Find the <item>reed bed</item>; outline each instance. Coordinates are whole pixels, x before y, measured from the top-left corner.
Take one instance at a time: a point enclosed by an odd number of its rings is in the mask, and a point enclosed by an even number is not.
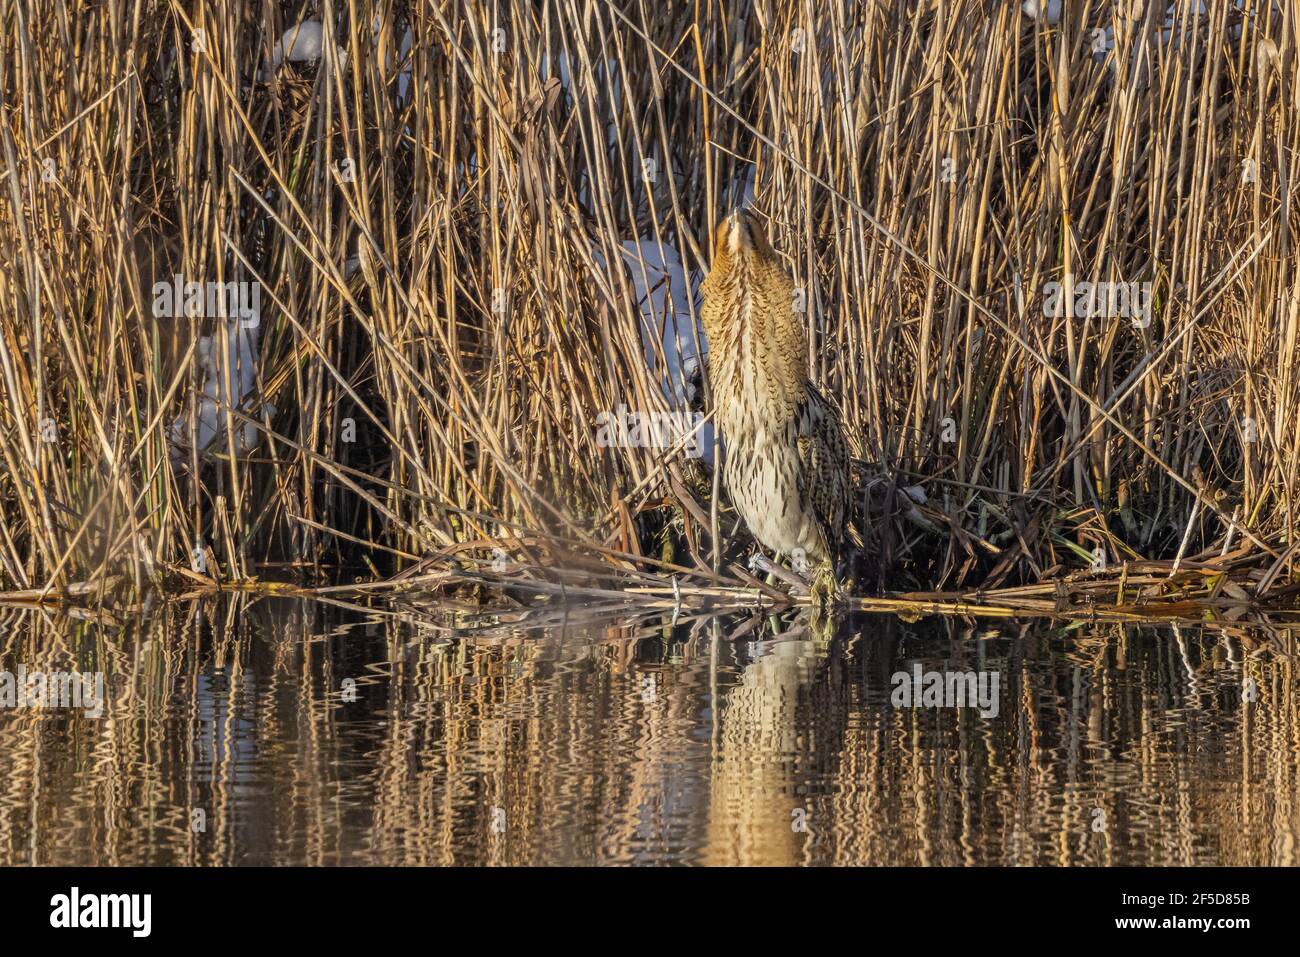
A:
[[[843,612],[890,614],[909,620],[938,615],[950,616],[1114,622],[1171,621],[1232,630],[1254,623],[1284,629],[1300,626],[1295,606],[1296,584],[1276,584],[1275,569],[1258,568],[1247,546],[1228,556],[1201,556],[1190,562],[1149,561],[1126,563],[1113,573],[1073,572],[1029,585],[953,591],[892,591],[876,597],[841,594],[835,604]],[[553,566],[459,569],[417,567],[384,582],[307,589],[300,593],[320,596],[381,598],[419,614],[448,608],[449,600],[473,601],[481,611],[509,620],[565,622],[669,614],[674,625],[734,612],[771,613],[809,607],[812,600],[807,585],[797,580],[768,582],[735,565],[718,575],[673,575],[667,584],[642,571],[565,562],[563,569]],[[762,617],[750,617],[743,627],[753,627]]]
[[[744,638],[770,621],[775,629],[790,629],[787,612],[817,635],[828,639],[842,615],[888,615],[911,621],[934,616],[1103,623],[1167,623],[1188,625],[1239,637],[1261,630],[1284,633],[1300,629],[1300,612],[1294,599],[1300,585],[1275,583],[1280,561],[1269,569],[1258,568],[1247,546],[1228,556],[1200,556],[1181,565],[1165,561],[1126,562],[1113,574],[1074,572],[1029,585],[954,591],[893,591],[871,597],[840,591],[829,608],[813,603],[808,583],[774,565],[775,581],[765,581],[735,564],[721,574],[688,572],[665,577],[661,571],[589,560],[499,567],[450,567],[433,558],[387,579],[320,586],[261,581],[223,582],[190,574],[188,584],[169,593],[176,602],[211,600],[223,594],[308,599],[360,613],[393,615],[426,626],[448,621],[447,631],[481,633],[496,628],[608,627],[615,622],[664,621],[667,628],[701,628],[723,617],[730,621],[728,640]],[[68,588],[0,592],[0,608],[57,609],[69,617],[115,627],[156,605],[152,591],[141,601],[119,600],[114,580],[77,583]]]
[[[650,251],[671,245],[686,274],[668,309],[689,326],[712,225],[751,194],[805,296],[814,378],[845,413],[875,561],[869,585],[948,592],[1016,588],[1095,568],[1114,587],[1125,565],[1231,555],[1237,577],[1258,597],[1293,581],[1300,310],[1292,170],[1300,141],[1300,25],[1294,5],[1221,1],[1164,3],[1075,3],[1055,25],[1008,1],[673,3],[609,0],[457,2],[29,3],[4,0],[0,15],[0,586],[21,593],[121,578],[137,588],[331,575],[377,580],[438,566],[451,576],[490,562],[529,567],[581,553],[572,575],[593,589],[662,588],[689,572],[692,587],[738,587],[749,545],[707,464],[684,447],[611,447],[599,438],[601,412],[708,412],[707,375],[686,382],[700,346],[646,333]],[[155,283],[171,279],[257,283],[262,298],[253,349],[234,342],[230,317],[159,317]],[[1148,283],[1149,309],[1136,319],[1086,314],[1072,295],[1082,282]],[[321,25],[314,59],[280,38],[307,19]],[[1044,314],[1052,282],[1064,286],[1060,315]],[[220,414],[205,444],[204,400]]]

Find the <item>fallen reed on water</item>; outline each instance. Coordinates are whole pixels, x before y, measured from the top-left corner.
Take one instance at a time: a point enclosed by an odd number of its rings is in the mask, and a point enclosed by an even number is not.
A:
[[[645,3],[638,0],[133,4],[108,0],[90,8],[5,1],[0,14],[0,590],[44,589],[123,575],[137,584],[282,578],[321,572],[385,579],[430,558],[456,570],[571,559],[627,573],[618,587],[658,587],[680,570],[733,584],[750,546],[713,477],[706,366],[694,320],[711,227],[736,203],[753,202],[802,292],[816,383],[844,410],[875,561],[870,586],[957,590],[1028,585],[1074,571],[1225,555],[1268,576],[1263,592],[1290,583],[1295,536],[1300,303],[1290,174],[1300,142],[1300,23],[1290,3],[1070,3],[1061,22],[1027,16],[1016,2]],[[216,302],[191,298],[187,283],[219,284]]]

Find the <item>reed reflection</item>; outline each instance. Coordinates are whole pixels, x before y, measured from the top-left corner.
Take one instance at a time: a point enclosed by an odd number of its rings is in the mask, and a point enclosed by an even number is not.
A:
[[[803,621],[582,621],[411,619],[326,605],[236,599],[164,608],[120,627],[17,611],[3,611],[0,671],[101,672],[108,695],[101,718],[76,709],[0,707],[0,864],[610,864],[1295,864],[1299,726],[1291,633],[1282,628],[1190,629],[1016,625],[975,628],[953,621],[856,620],[831,636],[814,634]],[[997,676],[997,711],[945,703],[899,706],[899,675]]]

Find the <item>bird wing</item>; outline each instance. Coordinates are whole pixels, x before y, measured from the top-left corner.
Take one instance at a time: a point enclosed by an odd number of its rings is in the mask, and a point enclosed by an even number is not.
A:
[[[833,555],[844,537],[846,520],[848,516],[848,450],[842,425],[836,411],[812,385],[808,384],[796,416],[797,440],[801,465],[799,472],[800,495],[809,506],[821,529],[829,550]]]

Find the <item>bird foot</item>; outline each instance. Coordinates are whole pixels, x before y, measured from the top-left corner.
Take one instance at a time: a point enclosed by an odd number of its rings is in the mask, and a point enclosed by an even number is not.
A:
[[[830,563],[823,563],[815,571],[810,588],[810,600],[814,620],[826,619],[837,605],[840,595],[840,589],[833,567]]]

